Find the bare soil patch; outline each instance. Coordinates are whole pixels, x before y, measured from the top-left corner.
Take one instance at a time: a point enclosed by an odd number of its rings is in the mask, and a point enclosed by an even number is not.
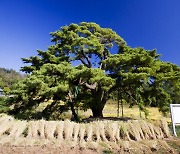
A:
[[[49,145],[39,146],[8,146],[0,145],[0,153],[3,154],[13,154],[11,153],[16,154],[96,154],[97,152],[90,149],[71,148],[65,147],[57,147]]]
[[[97,147],[88,147],[88,145],[78,145],[74,146],[62,144],[61,146],[53,145],[54,144],[49,144],[29,146],[21,146],[7,145],[9,144],[4,145],[0,145],[0,153],[3,154],[54,154],[96,154],[100,153],[109,154],[115,153],[114,154],[118,153],[127,154],[156,154],[162,153],[167,154],[171,153],[176,154],[180,154],[180,139],[169,139],[167,140],[145,140],[140,142],[136,141],[123,141],[116,144],[112,142],[106,143],[103,142],[98,144]]]

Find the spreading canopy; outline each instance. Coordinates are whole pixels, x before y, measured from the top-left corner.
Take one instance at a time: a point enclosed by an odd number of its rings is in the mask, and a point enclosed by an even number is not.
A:
[[[61,27],[60,30],[51,33],[53,45],[51,46],[45,51],[38,50],[38,55],[28,58],[22,58],[23,62],[31,65],[22,67],[22,71],[30,74],[28,78],[21,82],[17,86],[17,90],[14,91],[14,102],[16,102],[13,112],[18,113],[33,109],[46,101],[51,103],[44,108],[44,115],[47,115],[47,111],[50,113],[56,110],[61,111],[70,107],[75,118],[78,118],[74,108],[79,105],[84,109],[91,108],[94,117],[101,117],[103,109],[111,93],[116,90],[119,90],[129,97],[127,101],[133,100],[134,104],[138,104],[141,109],[145,111],[145,106],[150,104],[157,103],[161,110],[166,113],[168,104],[176,97],[172,95],[171,91],[166,90],[173,84],[176,83],[173,90],[179,88],[179,67],[173,64],[162,62],[154,49],[149,51],[142,48],[132,48],[126,45],[126,42],[115,32],[108,28],[102,28],[98,25],[94,23],[89,23],[83,22],[78,25],[76,24],[71,24],[68,26]]]

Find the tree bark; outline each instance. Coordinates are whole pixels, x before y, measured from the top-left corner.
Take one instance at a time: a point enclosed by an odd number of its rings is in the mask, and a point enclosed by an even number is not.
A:
[[[93,102],[94,101],[92,106],[91,107],[92,113],[94,118],[99,118],[103,117],[103,110],[106,103],[108,99],[108,94],[107,92],[103,92],[102,88],[101,90],[100,88],[99,91],[94,92],[94,98]]]
[[[75,110],[74,107],[74,103],[73,105],[74,101],[74,98],[73,100],[72,95],[70,91],[68,94],[70,101],[69,102],[72,113],[72,117],[71,120],[79,121],[79,119],[78,115]]]
[[[76,112],[74,108],[74,106],[72,102],[70,102],[71,112],[72,110],[72,116],[71,120],[74,120],[78,122],[79,120],[78,114]]]
[[[94,118],[99,118],[103,117],[103,112],[102,114],[103,108],[91,108],[93,115]]]

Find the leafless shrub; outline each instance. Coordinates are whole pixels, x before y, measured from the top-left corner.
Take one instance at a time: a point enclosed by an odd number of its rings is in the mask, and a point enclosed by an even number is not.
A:
[[[127,128],[127,123],[121,122],[120,125],[120,138],[122,138],[124,140],[131,140],[129,136],[129,134]]]
[[[85,140],[84,141],[85,131],[85,124],[80,124],[79,134],[80,142],[84,142]]]
[[[65,140],[70,141],[72,140],[73,136],[73,132],[74,122],[69,122],[71,121],[67,120],[64,122],[64,130]]]
[[[80,126],[80,125],[76,123],[74,125],[73,136],[74,134],[73,141],[76,142],[78,141],[78,137]]]
[[[45,131],[45,136],[47,139],[51,139],[50,140],[55,138],[55,136],[54,136],[57,124],[57,122],[55,121],[47,121],[45,122],[45,126],[44,133]]]
[[[64,126],[64,122],[62,121],[58,121],[57,124],[56,130],[57,134],[57,138],[59,141],[63,141],[64,137],[63,139],[64,134],[63,131]]]
[[[4,134],[9,135],[10,133],[9,132],[13,125],[13,121],[7,121],[6,123],[6,119],[1,125],[0,128],[0,136]]]
[[[100,135],[102,139],[102,141],[108,142],[106,141],[108,141],[106,137],[106,128],[105,130],[106,125],[105,127],[106,123],[105,122],[101,122],[100,120],[98,127],[99,125],[99,129]]]
[[[31,138],[37,138],[40,136],[38,136],[39,122],[37,121],[29,121],[28,124],[28,136],[26,137]]]
[[[39,127],[38,131],[39,131],[40,138],[45,138],[45,125],[46,121],[42,119],[43,120],[39,120]]]
[[[11,132],[10,130],[10,135],[8,136],[13,137],[17,139],[19,136],[20,138],[20,134],[21,136],[24,130],[25,130],[27,126],[27,122],[25,121],[21,121],[17,120],[19,121],[14,121],[12,127]]]
[[[115,142],[116,141],[115,136],[117,129],[116,130],[116,125],[113,121],[113,123],[108,122],[106,125],[106,130],[109,137],[109,140]]]
[[[160,121],[159,125],[162,131],[165,138],[167,138],[171,136],[167,122],[166,123],[165,119],[164,119],[160,120]]]

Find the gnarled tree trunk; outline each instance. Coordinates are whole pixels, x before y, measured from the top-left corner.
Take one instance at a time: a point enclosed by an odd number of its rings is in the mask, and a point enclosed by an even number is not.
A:
[[[103,112],[102,114],[103,108],[94,108],[96,107],[92,108],[94,107],[91,108],[93,115],[94,118],[98,118],[103,117]]]
[[[103,110],[106,103],[108,99],[108,93],[104,92],[100,87],[98,91],[94,91],[93,96],[93,102],[91,107],[90,107],[92,111],[93,117],[95,118],[99,118],[103,117]]]

